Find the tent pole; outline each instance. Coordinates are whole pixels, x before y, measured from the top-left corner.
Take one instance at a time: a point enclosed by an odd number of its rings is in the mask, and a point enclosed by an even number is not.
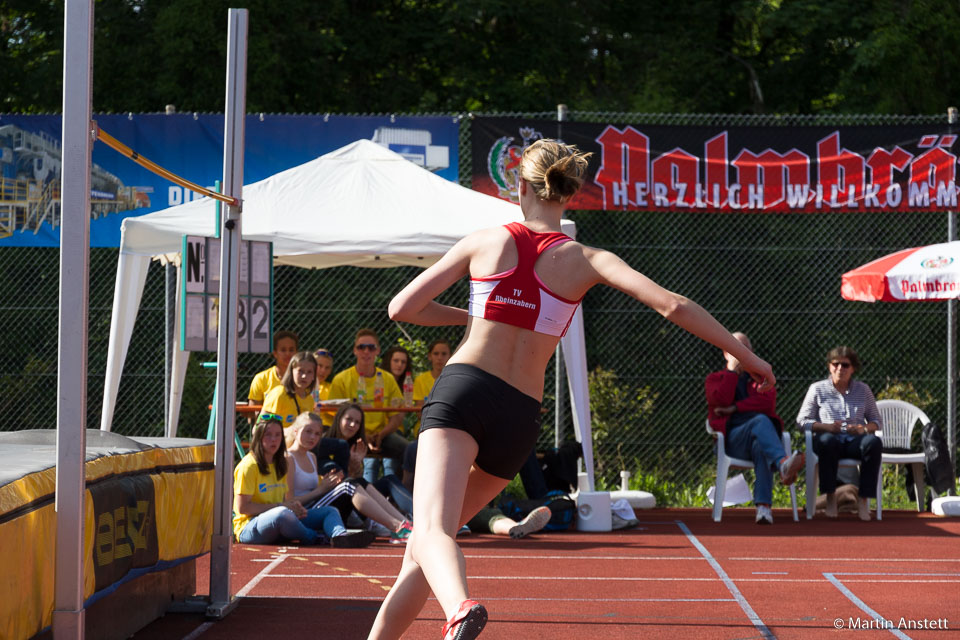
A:
[[[566,371],[566,364],[563,359],[559,341],[555,349],[555,400],[554,404],[555,410],[555,448],[559,449],[562,439],[561,431],[563,423],[562,409],[564,405],[561,401],[562,385],[561,370]]]
[[[956,422],[957,404],[957,304],[956,299],[950,299],[947,305],[947,412],[946,416],[948,448],[955,475],[956,471],[957,427]],[[957,241],[957,211],[951,211],[947,213],[948,231],[948,242]],[[947,111],[949,130],[951,134],[958,119],[958,111],[956,107],[949,107]]]
[[[234,453],[237,354],[237,325],[241,228],[241,205],[228,205],[223,217],[220,237],[221,247],[217,379],[215,465],[215,488],[210,573],[210,601],[206,612],[208,617],[223,618],[238,604],[230,592],[230,556],[232,540],[233,467]],[[247,49],[248,13],[247,9],[229,9],[224,144],[224,192],[242,203]]]
[[[957,299],[952,299],[947,301],[947,413],[946,417],[948,446],[954,470],[956,470],[956,456],[957,442],[956,437],[957,427],[956,423],[957,405]],[[957,240],[957,213],[952,211],[948,213],[948,241],[952,242]]]
[[[164,413],[165,437],[171,437],[170,403],[172,379],[173,351],[175,347],[175,339],[174,330],[176,323],[175,315],[176,311],[176,269],[172,263],[167,262],[165,269],[165,367],[164,390]]]

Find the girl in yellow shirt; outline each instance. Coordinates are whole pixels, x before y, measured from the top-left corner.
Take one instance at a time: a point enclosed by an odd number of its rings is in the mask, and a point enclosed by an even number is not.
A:
[[[331,539],[331,544],[336,547],[351,548],[367,546],[373,539],[373,534],[363,531],[351,533],[347,531],[337,510],[329,506],[306,510],[300,502],[289,497],[283,430],[279,416],[263,413],[254,427],[250,450],[235,468],[234,533],[238,542],[249,544],[271,544],[281,541],[299,540],[303,544],[315,544],[324,539],[321,532]]]
[[[308,352],[302,351],[293,356],[282,378],[282,386],[272,388],[266,395],[262,409],[262,413],[271,413],[281,417],[284,429],[289,428],[300,413],[314,411],[315,402],[312,393],[316,386],[316,380],[317,362],[313,355]]]

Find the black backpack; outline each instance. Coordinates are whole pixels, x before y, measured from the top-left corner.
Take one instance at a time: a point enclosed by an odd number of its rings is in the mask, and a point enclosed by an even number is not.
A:
[[[940,427],[931,422],[922,426],[921,438],[925,457],[925,468],[930,486],[940,495],[944,495],[949,491],[954,493],[955,487],[954,470],[950,459],[948,447]]]

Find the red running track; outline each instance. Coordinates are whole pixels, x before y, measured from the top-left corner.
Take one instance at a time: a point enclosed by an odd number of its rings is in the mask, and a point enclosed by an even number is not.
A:
[[[787,510],[777,511],[773,527],[753,524],[753,509],[725,509],[723,523],[713,523],[708,510],[655,510],[638,512],[638,529],[607,533],[542,533],[519,541],[486,534],[458,538],[466,555],[471,596],[486,604],[491,619],[481,638],[546,638],[553,640],[663,638],[723,639],[740,638],[960,638],[960,520],[902,511],[885,511],[883,521],[864,523],[845,513],[837,522],[818,519],[793,523]],[[382,541],[362,550],[235,545],[232,557],[232,590],[242,596],[239,606],[223,620],[210,622],[195,614],[169,614],[133,636],[137,639],[234,640],[241,638],[325,638],[348,640],[365,638],[381,601],[399,569],[403,548]],[[438,639],[444,617],[436,601],[431,599],[404,638]],[[207,562],[198,562],[198,593],[208,593]]]

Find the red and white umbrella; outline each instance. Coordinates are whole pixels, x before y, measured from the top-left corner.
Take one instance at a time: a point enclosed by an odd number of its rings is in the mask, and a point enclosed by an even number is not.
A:
[[[956,241],[903,250],[868,263],[842,275],[841,295],[844,299],[867,302],[886,301],[934,301],[960,298],[960,241]]]

